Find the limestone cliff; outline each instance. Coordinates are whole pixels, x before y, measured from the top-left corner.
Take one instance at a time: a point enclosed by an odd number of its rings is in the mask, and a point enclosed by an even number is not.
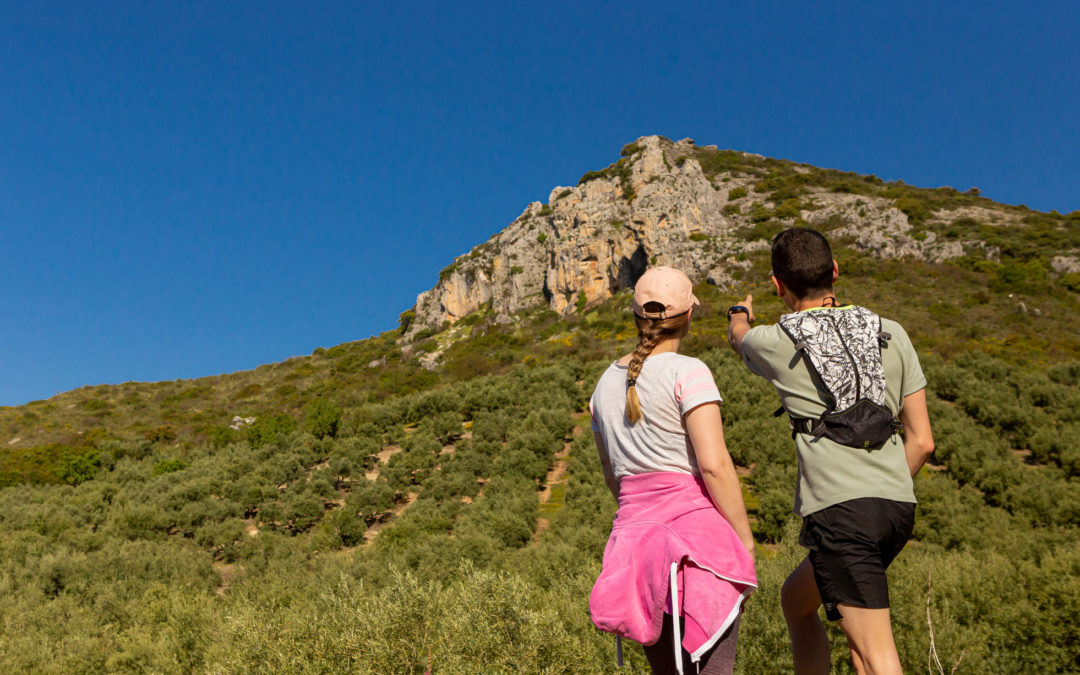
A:
[[[457,320],[488,306],[498,320],[506,321],[517,310],[544,305],[557,312],[568,313],[605,299],[631,285],[649,265],[665,264],[684,270],[691,278],[723,286],[731,284],[733,271],[747,265],[746,253],[767,248],[770,232],[798,223],[819,227],[879,257],[912,256],[937,261],[965,254],[963,240],[946,240],[930,229],[915,232],[901,200],[874,193],[881,180],[748,154],[696,146],[690,138],[675,142],[659,136],[645,136],[623,148],[621,159],[604,170],[587,172],[575,187],[554,187],[546,204],[532,202],[514,222],[443,270],[435,287],[419,295],[405,336]],[[953,210],[944,219],[981,215]],[[1008,218],[1008,213],[993,211],[993,219]]]

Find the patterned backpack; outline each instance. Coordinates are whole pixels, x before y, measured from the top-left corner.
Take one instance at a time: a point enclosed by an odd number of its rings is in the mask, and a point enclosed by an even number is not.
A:
[[[846,446],[872,450],[880,449],[902,426],[887,407],[885,399],[886,385],[881,353],[891,336],[881,330],[881,321],[878,315],[864,307],[851,306],[839,308],[824,308],[782,315],[779,323],[805,361],[812,375],[828,394],[827,409],[818,419],[789,415],[793,438],[799,433],[809,434],[817,438],[824,437]],[[784,414],[783,406],[775,414]]]

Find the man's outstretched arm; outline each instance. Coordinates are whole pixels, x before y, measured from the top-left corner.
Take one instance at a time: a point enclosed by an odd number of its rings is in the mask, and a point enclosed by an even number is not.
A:
[[[741,357],[743,352],[741,348],[743,338],[750,329],[750,325],[754,318],[752,303],[752,295],[748,294],[743,302],[739,303],[748,309],[749,315],[741,312],[732,314],[729,321],[728,338],[728,343],[736,353]]]
[[[927,409],[925,388],[904,397],[899,417],[904,427],[905,453],[911,476],[915,476],[925,463],[934,450],[934,442]]]

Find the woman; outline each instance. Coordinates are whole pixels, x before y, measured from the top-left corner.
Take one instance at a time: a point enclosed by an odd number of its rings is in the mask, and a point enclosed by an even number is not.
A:
[[[635,350],[612,364],[599,380],[590,402],[594,434],[606,481],[619,505],[604,556],[603,568],[590,597],[590,613],[598,628],[642,642],[654,673],[681,673],[691,664],[697,664],[700,673],[731,673],[733,664],[742,601],[756,588],[753,560],[753,541],[739,483],[724,441],[720,411],[721,398],[708,368],[701,360],[677,354],[680,341],[688,332],[693,306],[698,304],[688,277],[671,267],[649,269],[635,285],[634,312],[640,340]]]

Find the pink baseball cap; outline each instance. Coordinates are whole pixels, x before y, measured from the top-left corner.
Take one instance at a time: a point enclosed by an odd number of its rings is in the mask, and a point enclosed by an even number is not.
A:
[[[698,299],[694,296],[690,279],[682,272],[671,267],[661,266],[649,269],[640,278],[635,286],[634,301],[634,311],[637,316],[648,319],[664,319],[680,315],[690,310],[692,306],[700,304]],[[645,311],[645,305],[649,303],[659,303],[665,308],[661,311]]]

